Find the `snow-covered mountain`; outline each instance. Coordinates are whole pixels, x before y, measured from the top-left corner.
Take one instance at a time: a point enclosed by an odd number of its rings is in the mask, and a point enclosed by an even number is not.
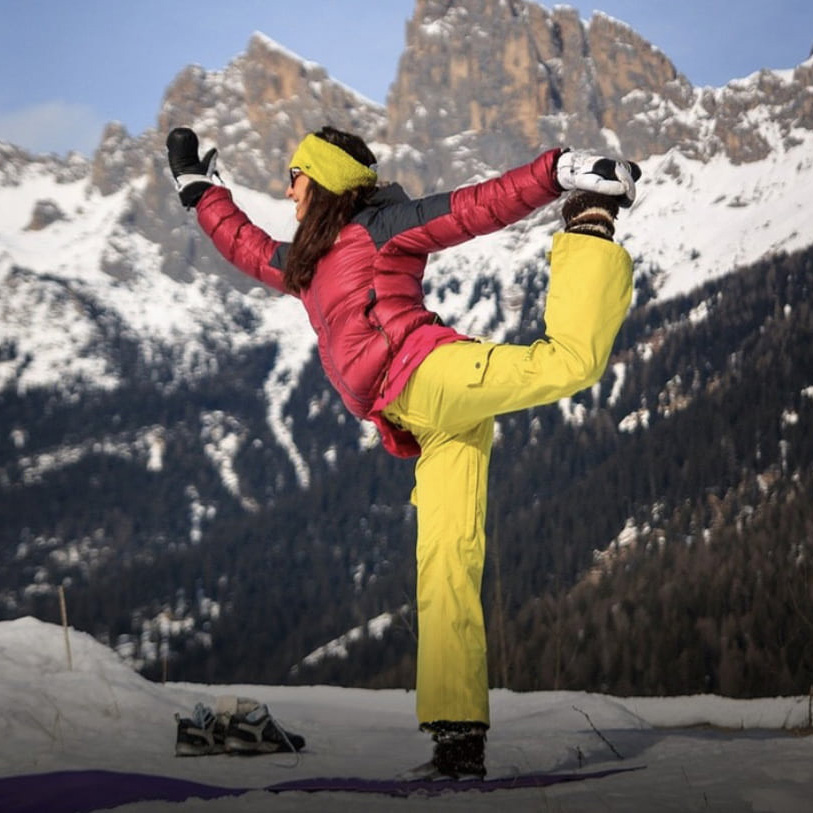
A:
[[[620,215],[617,235],[636,260],[637,305],[653,297],[663,302],[757,259],[813,244],[808,190],[813,186],[813,58],[791,71],[761,71],[720,88],[693,88],[661,52],[625,25],[599,13],[583,21],[573,9],[481,0],[451,3],[418,0],[387,107],[377,106],[259,32],[221,73],[190,66],[170,83],[159,110],[157,128],[133,137],[113,122],[92,159],[29,155],[12,145],[0,145],[0,405],[2,416],[0,490],[36,501],[36,488],[49,478],[74,472],[91,456],[127,461],[152,474],[166,472],[163,489],[176,495],[179,519],[171,531],[153,534],[195,544],[218,509],[210,481],[245,515],[270,506],[288,489],[309,489],[315,471],[334,468],[342,441],[316,449],[308,427],[322,420],[351,435],[361,449],[376,444],[374,432],[345,416],[315,370],[314,338],[298,302],[256,288],[224,263],[199,235],[193,215],[180,208],[166,166],[163,141],[171,126],[195,126],[205,147],[218,145],[222,177],[254,220],[280,238],[293,233],[291,205],[283,199],[286,159],[303,133],[326,122],[362,133],[379,157],[382,178],[401,181],[414,195],[487,177],[548,146],[565,145],[627,155],[640,161],[644,173],[636,206]],[[502,339],[539,325],[547,272],[546,254],[559,219],[555,205],[510,228],[435,256],[426,274],[427,304],[464,332]],[[146,399],[183,399],[195,416],[149,414],[142,424],[118,425],[117,397],[132,399],[135,386],[150,389]],[[185,393],[213,380],[246,387],[245,410],[262,414],[263,431],[245,415],[216,404],[191,404]],[[180,446],[199,450],[200,471],[169,474],[168,465]],[[2,544],[24,561],[33,548],[14,524]],[[57,527],[33,533],[58,538],[57,546],[70,542]],[[111,420],[80,418],[95,403]],[[255,475],[234,463],[239,456],[253,456]],[[625,363],[617,359],[610,375],[622,383]],[[250,362],[256,380],[239,375]]]
[[[123,373],[107,339],[111,322],[135,342],[146,366],[162,359],[171,372],[167,387],[206,371],[212,346],[234,354],[254,345],[277,345],[277,357],[265,386],[268,423],[298,469],[300,482],[307,484],[307,472],[283,419],[287,399],[314,347],[312,332],[297,302],[256,289],[241,291],[222,279],[219,266],[200,244],[194,219],[178,207],[155,135],[143,140],[151,152],[135,154],[152,166],[103,194],[88,163],[29,157],[6,146],[0,201],[0,272],[4,293],[0,307],[0,387],[22,394],[43,387],[69,400],[91,389],[115,390]],[[784,137],[767,100],[758,113],[770,152],[761,160],[738,164],[721,152],[706,159],[689,155],[677,147],[641,161],[643,175],[635,208],[620,215],[619,237],[636,260],[636,274],[651,278],[659,299],[683,293],[707,280],[772,253],[795,250],[813,243],[808,190],[813,182],[813,131],[799,127]],[[429,305],[462,330],[499,339],[518,326],[529,276],[545,279],[545,254],[559,222],[552,207],[509,229],[437,255],[428,269]],[[287,201],[250,189],[235,179],[224,148],[222,176],[254,221],[283,238],[293,232],[292,210]],[[762,74],[732,84],[758,91]],[[793,74],[771,74],[780,86],[794,83]],[[263,39],[261,45],[273,54],[276,46]],[[179,246],[187,246],[183,264],[178,256]],[[25,425],[8,428],[24,437]]]

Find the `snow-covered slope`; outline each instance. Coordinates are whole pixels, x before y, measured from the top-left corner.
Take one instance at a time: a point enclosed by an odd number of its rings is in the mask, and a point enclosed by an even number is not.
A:
[[[214,278],[199,273],[192,284],[176,281],[159,272],[162,247],[122,228],[120,220],[139,183],[106,197],[98,194],[88,180],[58,185],[50,175],[33,171],[16,186],[0,187],[0,271],[4,294],[0,322],[0,342],[16,349],[16,358],[5,358],[0,366],[0,385],[23,390],[82,378],[85,386],[115,387],[116,369],[93,353],[93,339],[99,336],[93,317],[78,305],[81,298],[100,304],[120,320],[148,353],[150,345],[185,346],[175,368],[179,376],[193,375],[204,354],[202,339],[230,345],[236,352],[251,342],[283,341],[281,359],[292,373],[305,361],[313,345],[311,331],[299,305],[291,299],[244,295],[218,287]],[[808,192],[813,178],[813,134],[800,129],[794,146],[786,150],[779,139],[767,160],[734,166],[722,155],[705,162],[685,158],[677,150],[644,161],[637,203],[619,216],[618,236],[635,258],[639,274],[657,268],[658,297],[667,298],[685,292],[714,277],[775,252],[796,250],[810,244]],[[506,296],[532,265],[539,275],[545,275],[545,254],[559,222],[551,210],[543,210],[517,226],[443,252],[430,263],[427,278],[431,291],[428,303],[465,330],[499,336],[512,326]],[[294,228],[290,204],[229,183],[240,203],[258,224],[285,240]],[[38,231],[26,229],[38,200],[54,201],[66,218]],[[126,254],[134,272],[121,280],[101,269],[104,258],[112,249]],[[230,321],[229,307],[239,305],[260,322],[249,334]],[[473,294],[484,281],[492,281],[493,296]],[[197,228],[190,214],[189,228]]]
[[[115,390],[122,380],[117,357],[110,347],[110,331],[135,341],[145,366],[163,359],[171,368],[169,387],[211,372],[213,348],[235,355],[253,346],[277,345],[279,355],[265,385],[269,424],[281,446],[288,450],[301,484],[307,486],[308,472],[281,416],[302,365],[309,359],[314,342],[304,312],[293,298],[270,297],[258,288],[243,295],[212,274],[191,269],[191,281],[179,281],[162,272],[162,246],[121,225],[127,209],[144,188],[143,178],[111,195],[101,195],[88,178],[63,185],[36,163],[11,186],[0,187],[0,285],[4,292],[0,305],[0,389],[10,389],[22,395],[34,389],[50,389],[69,402],[94,389]],[[234,194],[260,225],[282,238],[290,237],[294,223],[290,205],[233,185]],[[50,201],[63,216],[42,229],[30,229],[31,217],[38,201]],[[106,261],[126,258],[127,274],[110,273]],[[186,228],[197,229],[192,214]],[[166,194],[174,195],[168,180]]]
[[[69,670],[63,629],[28,618],[0,623],[0,725],[0,778],[65,770],[101,769],[169,776],[232,787],[261,787],[276,782],[314,776],[362,776],[383,779],[428,758],[430,739],[416,730],[412,692],[352,690],[328,687],[218,686],[149,683],[120,662],[115,654],[84,633],[68,632],[73,670]],[[313,795],[297,793],[271,797],[259,790],[240,797],[209,801],[191,798],[182,803],[141,802],[115,808],[130,813],[185,811],[326,810],[495,810],[510,805],[513,810],[618,811],[756,810],[789,813],[805,810],[813,789],[810,767],[813,737],[790,735],[811,723],[808,697],[736,701],[710,696],[678,698],[620,698],[571,692],[517,694],[502,690],[492,692],[493,723],[488,742],[487,766],[492,777],[508,770],[597,770],[601,768],[647,766],[630,774],[536,790],[515,790],[486,795],[470,793],[404,800],[343,794]],[[306,737],[306,749],[296,761],[291,754],[243,758],[225,755],[194,758],[174,758],[175,712],[188,717],[197,701],[212,705],[223,693],[251,697],[268,704],[282,724]]]
[[[798,129],[794,134],[797,141],[789,149],[777,134],[769,156],[764,161],[734,165],[721,154],[705,162],[686,158],[676,150],[643,162],[643,176],[638,202],[628,215],[621,214],[619,232],[625,245],[641,266],[656,265],[659,269],[657,289],[659,299],[667,299],[688,291],[711,279],[779,252],[792,252],[811,245],[813,238],[809,223],[811,207],[805,190],[813,178],[813,132]]]
[[[268,306],[264,298],[244,296],[217,286],[214,276],[196,273],[191,284],[174,280],[161,272],[162,246],[122,226],[122,220],[133,196],[143,190],[144,179],[107,196],[100,195],[88,179],[69,184],[60,184],[33,168],[16,186],[0,187],[0,283],[5,291],[0,312],[0,341],[15,348],[17,357],[3,360],[0,382],[23,391],[36,387],[57,387],[79,377],[85,386],[114,386],[117,371],[98,357],[105,348],[93,344],[100,336],[96,309],[122,324],[124,332],[136,338],[148,358],[151,348],[184,347],[174,365],[179,377],[195,375],[198,364],[206,364],[204,343],[229,346],[237,352],[250,342],[266,342],[305,328],[296,308],[292,314],[285,299]],[[257,193],[236,188],[235,195],[250,209],[259,209],[258,223],[284,237],[291,233],[292,214],[284,201],[264,200],[260,208]],[[65,217],[39,230],[28,228],[37,200],[53,201]],[[260,326],[250,334],[236,327],[229,308],[247,309]],[[105,270],[104,263],[114,253],[127,257],[129,272],[123,278]],[[97,309],[82,306],[91,302]]]

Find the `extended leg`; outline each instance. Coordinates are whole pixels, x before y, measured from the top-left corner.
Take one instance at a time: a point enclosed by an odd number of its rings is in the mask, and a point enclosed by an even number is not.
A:
[[[607,364],[614,340],[629,306],[632,290],[631,259],[621,247],[609,241],[579,234],[560,234],[555,235],[551,266],[551,278],[545,310],[546,336],[528,346],[461,341],[441,346],[432,351],[413,374],[401,394],[384,411],[385,415],[413,427],[434,428],[452,435],[462,433],[490,417],[552,402],[590,386],[601,376]]]

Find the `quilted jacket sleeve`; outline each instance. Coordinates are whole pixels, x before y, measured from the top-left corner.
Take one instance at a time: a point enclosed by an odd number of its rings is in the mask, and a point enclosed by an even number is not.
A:
[[[278,260],[284,255],[288,244],[276,240],[251,222],[248,217],[234,202],[228,188],[213,185],[203,196],[197,206],[198,222],[223,257],[241,271],[280,292],[287,293],[282,271],[283,263]]]
[[[450,194],[447,210],[439,214],[437,205],[433,207],[433,216],[408,229],[395,234],[384,247],[384,252],[402,252],[416,254],[424,254],[459,244],[476,236],[488,234],[520,220],[536,209],[557,199],[562,191],[555,179],[555,164],[561,150],[555,149],[543,153],[530,163],[510,170],[498,177],[473,185],[459,188]]]

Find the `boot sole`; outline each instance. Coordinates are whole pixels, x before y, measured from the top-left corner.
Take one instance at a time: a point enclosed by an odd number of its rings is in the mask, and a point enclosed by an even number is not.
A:
[[[281,751],[281,744],[264,742],[249,742],[233,737],[227,737],[225,743],[225,748],[228,753],[275,753]]]
[[[223,754],[226,750],[224,746],[219,744],[212,746],[203,745],[199,746],[187,743],[177,743],[175,750],[176,756],[199,756]]]

